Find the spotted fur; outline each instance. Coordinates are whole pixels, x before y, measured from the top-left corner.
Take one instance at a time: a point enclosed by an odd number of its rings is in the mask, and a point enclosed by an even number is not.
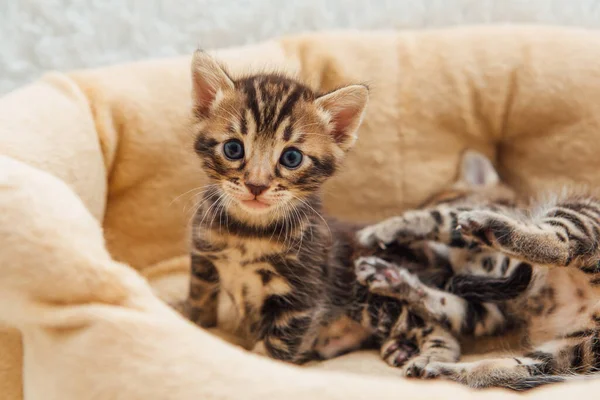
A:
[[[498,202],[508,204],[514,200],[514,193],[505,186],[497,184],[497,177],[488,160],[477,154],[468,154],[465,158],[459,181],[449,189],[428,200],[428,207],[435,205],[439,210],[412,211],[401,218],[395,218],[361,230],[357,237],[364,247],[356,246],[352,258],[356,265],[355,273],[349,279],[365,287],[354,291],[355,299],[348,299],[346,308],[355,309],[354,318],[369,332],[376,345],[380,347],[382,358],[392,366],[401,367],[406,376],[419,375],[425,366],[434,361],[456,362],[461,352],[456,335],[487,335],[504,331],[512,322],[505,316],[503,308],[493,302],[517,297],[527,288],[531,279],[531,266],[502,257],[492,257],[476,250],[460,237],[444,233],[443,225],[456,225],[456,215],[442,211],[447,208],[493,199]],[[430,318],[428,310],[417,301],[408,297],[392,296],[385,290],[380,294],[376,289],[388,279],[386,273],[394,273],[396,265],[401,265],[403,270],[411,272],[433,292],[441,294],[452,294],[466,304],[468,312],[453,318]],[[326,328],[316,346],[318,351],[329,355],[335,353],[335,345],[328,342],[329,337]],[[396,234],[398,222],[412,229],[404,241]],[[339,347],[350,341],[343,336],[337,339]],[[429,241],[442,235],[445,243],[433,243]],[[441,295],[437,298],[441,305],[445,305],[445,297]],[[341,290],[337,297],[344,297]]]
[[[457,336],[486,335],[493,331],[500,333],[515,325],[522,326],[527,350],[523,356],[483,360],[470,363],[432,362],[421,370],[420,376],[428,378],[441,376],[475,387],[497,386],[523,390],[568,379],[575,375],[585,376],[596,373],[600,368],[600,293],[599,289],[600,231],[600,200],[593,196],[567,195],[531,208],[487,200],[473,201],[466,198],[442,203],[367,227],[359,233],[361,243],[368,246],[427,241],[439,243],[450,248],[457,258],[464,260],[464,273],[474,274],[472,260],[483,260],[477,265],[487,272],[500,275],[512,269],[517,276],[533,270],[530,285],[506,299],[498,299],[488,285],[483,291],[471,281],[454,283],[462,286],[461,297],[423,284],[418,277],[393,264],[379,262],[365,274],[364,281],[373,293],[406,301],[430,317],[444,324]],[[357,268],[365,268],[360,262]]]

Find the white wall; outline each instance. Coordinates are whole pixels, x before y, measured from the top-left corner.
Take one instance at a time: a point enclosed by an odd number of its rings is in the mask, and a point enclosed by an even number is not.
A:
[[[0,0],[0,94],[33,79],[45,70],[56,69],[60,70],[109,64],[124,61],[189,53],[197,46],[208,48],[242,44],[288,33],[327,28],[354,28],[371,29],[394,28],[416,28],[475,23],[529,22],[600,27],[600,0],[307,0]]]

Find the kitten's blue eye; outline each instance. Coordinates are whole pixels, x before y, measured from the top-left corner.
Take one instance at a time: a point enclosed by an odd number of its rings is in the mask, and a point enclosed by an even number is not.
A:
[[[242,143],[236,139],[228,141],[224,144],[223,149],[225,155],[228,159],[233,160],[238,160],[244,158],[244,148]]]
[[[298,149],[294,148],[289,148],[283,152],[280,158],[279,162],[284,166],[289,169],[294,169],[298,167],[301,163],[303,159],[303,155]]]

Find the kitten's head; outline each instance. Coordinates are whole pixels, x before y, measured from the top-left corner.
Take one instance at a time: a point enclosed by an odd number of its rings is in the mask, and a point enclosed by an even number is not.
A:
[[[215,199],[219,196],[226,208],[238,216],[259,219],[274,212],[289,212],[316,192],[325,180],[333,174],[346,153],[356,141],[356,133],[364,114],[368,98],[368,89],[361,85],[351,85],[323,95],[317,94],[303,84],[279,74],[256,75],[233,80],[215,60],[206,53],[198,51],[193,57],[192,70],[196,143],[194,147],[202,159],[205,171],[214,182]]]
[[[473,150],[466,150],[461,157],[461,161],[457,178],[450,186],[436,194],[432,198],[428,200],[426,205],[445,203],[450,203],[458,201],[491,202],[510,204],[515,203],[517,196],[515,191],[503,182],[491,161],[485,155]]]

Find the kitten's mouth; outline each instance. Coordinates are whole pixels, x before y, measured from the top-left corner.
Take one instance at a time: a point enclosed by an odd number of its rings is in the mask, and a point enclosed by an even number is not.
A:
[[[245,206],[252,209],[258,210],[262,210],[270,207],[270,204],[266,203],[255,198],[256,199],[248,200],[241,200],[241,203]]]

